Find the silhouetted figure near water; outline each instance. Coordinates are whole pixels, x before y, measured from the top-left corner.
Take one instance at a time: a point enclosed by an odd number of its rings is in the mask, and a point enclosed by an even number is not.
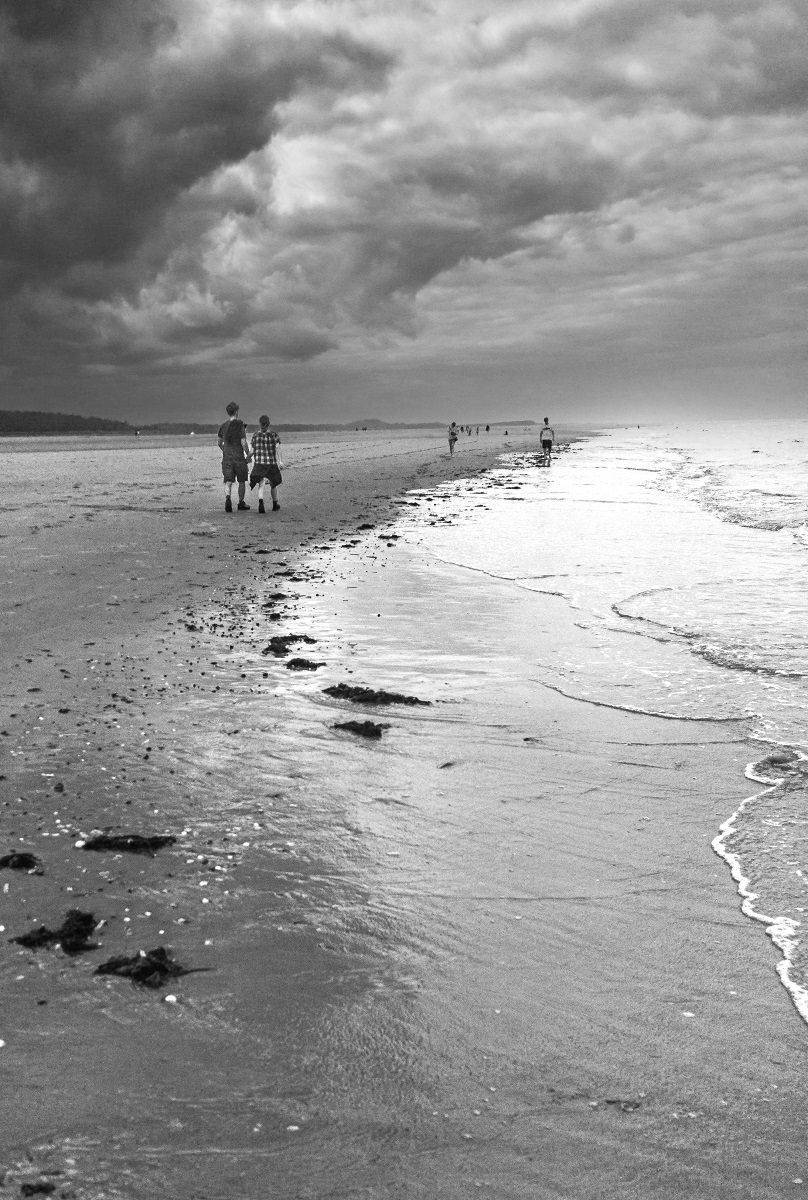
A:
[[[545,417],[543,426],[541,430],[542,465],[549,467],[551,461],[551,457],[554,438],[554,430],[549,424],[549,418]]]

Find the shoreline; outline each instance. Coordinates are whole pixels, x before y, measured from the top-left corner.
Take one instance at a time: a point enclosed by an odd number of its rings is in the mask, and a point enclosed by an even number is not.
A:
[[[0,447],[5,472],[0,484],[0,508],[6,516],[6,532],[0,540],[0,555],[7,566],[12,603],[0,602],[3,613],[23,639],[36,636],[53,622],[62,627],[67,615],[53,591],[66,587],[69,605],[85,611],[94,591],[114,591],[115,605],[123,610],[107,626],[153,620],[162,604],[179,602],[184,585],[203,562],[193,547],[216,551],[210,558],[222,569],[233,539],[266,538],[269,545],[283,543],[290,551],[303,552],[322,532],[337,535],[345,525],[367,518],[385,520],[407,489],[445,479],[462,478],[488,468],[505,452],[535,446],[535,436],[466,438],[450,460],[444,437],[385,433],[363,439],[285,439],[286,480],[281,489],[282,514],[259,517],[254,502],[250,513],[224,514],[217,448],[155,439],[156,445],[133,445],[129,439],[116,439],[113,447],[84,446],[77,468],[60,450],[35,452],[39,470],[32,476],[30,454]],[[127,457],[120,462],[122,478],[106,477],[109,450],[126,442]],[[71,555],[82,571],[71,570],[67,579],[60,562]],[[565,441],[586,437],[587,430],[565,430]],[[122,568],[129,562],[142,573],[134,578]],[[76,632],[68,619],[62,636]],[[89,538],[83,522],[94,526]],[[186,458],[176,459],[180,444]]]
[[[10,1000],[2,1061],[23,1087],[5,1124],[19,1147],[47,1134],[30,1170],[57,1165],[81,1199],[109,1194],[110,1169],[125,1163],[130,1196],[150,1195],[168,1177],[177,1194],[214,1176],[217,1195],[259,1197],[270,1159],[284,1195],[296,1195],[301,1178],[325,1197],[334,1163],[358,1187],[430,1186],[439,1163],[442,1197],[464,1196],[477,1178],[501,1196],[562,1194],[563,1180],[575,1179],[576,1195],[732,1195],[770,1179],[795,1096],[778,1051],[801,1038],[785,1016],[767,962],[725,876],[710,871],[709,821],[742,785],[737,744],[716,724],[709,747],[700,743],[707,726],[667,747],[671,728],[641,714],[591,714],[576,700],[548,696],[525,721],[501,696],[495,724],[477,684],[427,715],[384,714],[395,728],[376,753],[324,735],[335,706],[316,705],[326,677],[286,675],[282,663],[253,649],[279,629],[318,635],[311,657],[327,659],[329,676],[437,688],[447,671],[443,634],[411,664],[389,658],[387,636],[414,647],[428,634],[412,596],[456,596],[446,620],[462,634],[470,589],[438,588],[412,551],[377,535],[340,532],[371,521],[389,534],[399,500],[386,463],[368,467],[358,499],[319,461],[315,513],[269,547],[259,527],[240,525],[230,559],[207,557],[231,532],[202,526],[160,543],[164,574],[139,606],[119,595],[92,646],[81,643],[82,622],[64,612],[63,628],[76,653],[35,659],[17,674],[17,698],[72,710],[40,731],[31,706],[31,732],[12,746],[22,804],[13,828],[45,860],[45,877],[3,873],[12,886],[15,934],[25,916],[50,925],[75,900],[105,919],[102,954],[70,959],[56,951],[11,952],[27,976]],[[88,979],[90,961],[163,939],[184,965],[217,969],[176,983],[176,1007],[120,981]],[[654,941],[675,919],[680,897],[693,912],[679,975],[621,994],[628,953],[659,957]],[[92,856],[72,845],[92,822],[121,827],[126,804],[140,832],[174,833],[179,842],[153,858]],[[647,924],[633,933],[623,877],[658,857],[672,857],[672,888],[642,885],[631,902]],[[565,881],[575,865],[569,835],[606,871],[604,889],[575,898]],[[539,818],[529,836],[542,848],[542,894],[535,900],[534,861],[505,855],[513,823]],[[352,1058],[358,1031],[381,1020],[385,1059],[366,1077]],[[508,966],[491,976],[475,942],[476,921],[495,926]],[[412,462],[400,477],[428,490],[465,456],[448,463]],[[670,1009],[688,976],[684,963],[699,969],[693,1026]],[[478,841],[469,806],[477,784],[499,807],[479,817],[494,842]],[[605,1011],[576,986],[584,962],[606,988]],[[526,981],[521,971],[526,949],[538,963],[570,960],[569,968]],[[705,1086],[719,1054],[732,1125]],[[432,898],[425,892],[433,860],[462,886]],[[480,885],[515,871],[524,912],[496,886],[479,898]],[[195,1101],[201,1080],[230,1099],[228,1117]],[[194,585],[152,631],[146,625],[171,599],[175,579]],[[370,764],[384,801],[356,807]],[[609,741],[635,746],[628,767],[602,758]],[[573,786],[603,792],[604,813],[573,800]],[[766,1105],[746,1106],[744,1074],[764,1087]],[[95,1151],[80,1139],[100,1123],[114,1137]],[[579,1042],[588,1021],[606,1032],[605,1049]],[[644,1049],[653,1096],[640,1095],[637,1054]],[[731,1056],[739,1038],[746,1048],[741,1077],[732,1083]],[[255,1062],[265,1062],[272,1095],[259,1099]],[[687,770],[647,789],[684,752]],[[400,1058],[392,1032],[416,1013]],[[790,1194],[782,1170],[760,1196]],[[636,1049],[613,1061],[633,1019]],[[540,785],[532,813],[523,807],[526,779]],[[152,1090],[155,1116],[146,1118],[137,1101]],[[439,856],[419,831],[424,823],[442,843]],[[158,539],[146,529],[130,562]],[[726,975],[712,978],[708,962],[719,953]],[[174,1097],[168,1105],[161,1076],[167,1063]],[[488,1123],[482,1136],[474,1126],[475,1102]],[[336,596],[348,605],[350,620],[330,609]],[[726,997],[731,981],[744,997],[743,1008]],[[621,800],[621,788],[645,807],[635,812]],[[306,1056],[304,1030],[323,1059]],[[537,1026],[549,1044],[524,1041]],[[558,719],[564,732],[535,738]],[[77,711],[86,724],[65,739]],[[271,587],[285,596],[264,610]],[[259,945],[270,969],[251,961]],[[416,1048],[432,1043],[436,1064]]]
[[[804,977],[805,950],[798,935],[800,926],[793,918],[783,915],[772,917],[759,910],[755,902],[761,899],[738,853],[729,848],[729,842],[737,833],[737,826],[749,807],[766,799],[777,802],[777,815],[782,819],[784,814],[782,802],[790,784],[806,774],[804,763],[808,762],[808,755],[785,745],[759,738],[752,734],[748,740],[761,742],[773,748],[770,754],[747,764],[744,776],[750,781],[765,785],[762,790],[746,797],[729,817],[724,820],[711,844],[714,851],[728,866],[741,900],[741,911],[751,920],[762,924],[768,937],[781,955],[775,970],[802,1021],[808,1024],[808,989],[792,975],[795,970]],[[780,775],[765,775],[761,768],[781,771]]]

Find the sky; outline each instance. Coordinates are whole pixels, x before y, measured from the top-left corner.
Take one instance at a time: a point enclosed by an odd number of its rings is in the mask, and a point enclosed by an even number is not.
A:
[[[806,300],[808,292],[808,6],[800,0],[137,0],[1,0],[0,5],[0,408],[88,413],[132,420],[215,420],[230,398],[279,420],[491,420],[520,417],[582,420],[806,413]]]

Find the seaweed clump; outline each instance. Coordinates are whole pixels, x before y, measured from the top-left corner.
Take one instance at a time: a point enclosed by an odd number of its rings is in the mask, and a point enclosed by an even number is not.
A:
[[[69,910],[62,925],[57,929],[51,930],[44,926],[11,939],[11,941],[32,949],[58,944],[66,954],[73,955],[97,948],[97,944],[88,941],[97,924],[94,914],[75,910]]]
[[[316,639],[308,635],[297,635],[291,634],[273,636],[266,647],[260,652],[265,656],[271,654],[277,657],[281,657],[287,654],[291,645],[301,642],[307,644],[316,644]]]
[[[4,868],[35,873],[39,875],[44,874],[44,868],[40,860],[33,854],[29,852],[20,851],[18,852],[12,852],[0,858],[0,870]]]
[[[332,697],[370,705],[387,705],[398,704],[414,706],[429,706],[432,702],[412,696],[384,690],[376,690],[365,686],[340,683],[325,688],[324,692]]]
[[[170,957],[166,949],[161,946],[148,951],[141,951],[132,957],[116,956],[99,965],[94,973],[98,975],[106,975],[111,974],[130,979],[139,985],[155,989],[161,987],[170,979],[190,973],[188,969],[184,968]]]
[[[349,721],[335,724],[333,728],[344,730],[363,737],[374,739],[380,739],[385,729],[389,728],[389,725],[374,722],[367,720],[362,722],[358,721]]]
[[[167,845],[175,844],[176,838],[172,835],[150,835],[128,834],[115,835],[104,834],[85,840],[82,849],[96,851],[120,851],[155,856],[157,851]]]

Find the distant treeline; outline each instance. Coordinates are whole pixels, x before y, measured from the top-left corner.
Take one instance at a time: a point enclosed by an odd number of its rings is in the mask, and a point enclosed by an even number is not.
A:
[[[159,423],[155,424],[143,425],[136,427],[141,434],[162,434],[179,435],[202,434],[213,435],[217,433],[220,425],[193,423]]]
[[[0,436],[24,435],[95,434],[115,434],[135,436],[139,433],[155,435],[216,435],[220,424],[184,423],[162,423],[134,426],[127,422],[71,414],[30,411],[0,411]],[[396,423],[371,418],[361,421],[341,424],[327,423],[316,424],[282,423],[273,426],[280,432],[332,432],[336,431],[435,428],[444,428],[444,422]],[[490,423],[497,426],[534,425],[532,420],[500,421]]]
[[[0,435],[39,435],[94,433],[108,433],[135,434],[135,429],[126,422],[93,417],[84,417],[72,414],[19,411],[0,411]]]

